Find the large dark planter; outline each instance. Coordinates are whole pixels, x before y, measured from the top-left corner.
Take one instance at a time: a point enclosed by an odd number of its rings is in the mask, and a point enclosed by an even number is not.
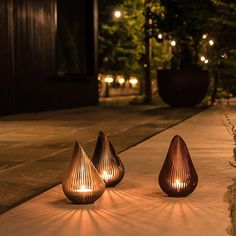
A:
[[[200,69],[191,69],[173,70],[169,70],[158,70],[158,88],[160,97],[162,98],[164,102],[171,106],[180,107],[194,106],[200,103],[206,95],[208,90],[209,84],[209,76],[208,71],[204,71]]]

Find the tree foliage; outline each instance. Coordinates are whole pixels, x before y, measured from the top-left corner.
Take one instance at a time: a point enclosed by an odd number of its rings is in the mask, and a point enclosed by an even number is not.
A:
[[[215,41],[215,45],[212,50],[207,52],[212,59],[211,67],[218,72],[219,86],[225,90],[235,95],[236,95],[236,85],[235,81],[236,77],[236,24],[236,2],[230,2],[226,0],[212,0],[214,7],[215,11],[213,17],[209,20],[208,27],[208,31],[211,36]]]
[[[143,74],[144,56],[144,41],[145,7],[150,7],[153,19],[153,26],[156,27],[156,32],[162,32],[166,39],[162,43],[151,39],[152,51],[152,65],[154,69],[168,67],[170,60],[172,66],[179,68],[201,65],[215,74],[220,74],[220,85],[225,88],[236,94],[236,85],[234,89],[236,65],[236,2],[225,0],[200,0],[196,1],[186,0],[161,0],[157,1],[153,0],[146,1],[142,0],[99,0],[99,67],[100,71],[105,73],[124,74],[128,76],[132,74]],[[177,44],[174,50],[170,53],[170,48],[167,44],[169,39],[175,39]],[[115,9],[119,9],[122,13],[122,17],[117,19],[112,16]],[[210,61],[207,65],[198,59],[203,55]],[[210,47],[208,41],[211,37],[215,42],[214,46]],[[208,34],[208,39],[202,39],[202,34]]]
[[[115,3],[111,1],[102,0],[99,2],[100,14],[99,37],[99,67],[101,72],[110,72],[118,74],[120,73],[125,74],[140,73],[140,65],[144,48],[142,40],[143,36],[142,26],[143,18],[142,14],[140,10],[141,6],[140,1],[115,1]],[[116,18],[112,15],[116,8],[122,12],[122,16],[120,18]]]
[[[212,13],[213,6],[210,0],[200,0],[196,1],[186,0],[160,0],[161,7],[161,12],[157,14],[157,26],[160,30],[166,34],[168,38],[177,40],[177,44],[175,48],[172,60],[172,67],[181,67],[179,68],[187,67],[196,66],[198,62],[200,46],[201,39],[204,32],[206,28],[206,24]]]
[[[99,71],[105,73],[109,72],[117,74],[124,74],[128,76],[132,74],[136,74],[143,75],[144,57],[145,50],[144,45],[145,38],[144,31],[145,16],[144,14],[145,6],[145,1],[139,0],[132,0],[114,1],[100,0],[99,3],[100,14],[99,33]],[[168,54],[165,53],[165,48],[163,48],[161,44],[153,40],[152,43],[152,58],[153,72],[158,67],[162,67],[169,59]],[[122,15],[119,19],[114,18],[113,13],[115,9],[121,10]]]

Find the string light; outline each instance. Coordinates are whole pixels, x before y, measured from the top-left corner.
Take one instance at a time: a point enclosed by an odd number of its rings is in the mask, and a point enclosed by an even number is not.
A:
[[[172,47],[176,46],[176,41],[174,40],[171,41],[171,46],[174,46]]]
[[[163,39],[163,34],[159,33],[157,37],[159,38],[157,39]]]
[[[117,18],[120,18],[122,14],[121,15],[121,11],[117,10],[114,12],[114,16]]]
[[[209,45],[212,46],[214,45],[214,41],[213,40],[209,40]]]
[[[206,58],[203,56],[201,56],[200,60],[203,61],[205,61]]]

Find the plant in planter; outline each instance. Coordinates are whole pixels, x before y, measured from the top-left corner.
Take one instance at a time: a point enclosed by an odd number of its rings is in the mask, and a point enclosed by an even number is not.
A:
[[[170,64],[170,70],[166,70],[158,71],[158,78],[159,94],[166,103],[172,106],[193,106],[201,102],[207,92],[209,83],[208,72],[202,70],[199,64],[199,52],[200,52],[202,36],[206,29],[204,29],[212,11],[212,6],[210,1],[206,0],[193,1],[187,0],[160,0],[161,7],[162,11],[156,14],[156,23],[158,31],[164,35],[163,38],[173,43],[170,45],[172,52],[172,56]]]

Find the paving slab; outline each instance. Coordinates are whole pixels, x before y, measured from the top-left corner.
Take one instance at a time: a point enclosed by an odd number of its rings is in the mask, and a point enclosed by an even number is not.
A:
[[[175,108],[152,106],[128,106],[120,107],[98,106],[96,107],[84,107],[67,110],[61,110],[50,112],[43,112],[10,116],[0,117],[0,213],[5,211],[43,192],[60,183],[62,179],[64,171],[71,157],[72,147],[76,139],[81,143],[90,157],[91,157],[95,145],[95,141],[99,130],[103,130],[109,137],[116,148],[117,152],[121,152],[154,135],[184,120],[205,109],[204,107],[194,108]]]
[[[216,108],[211,108],[177,125],[172,127],[133,147],[120,154],[126,169],[126,173],[122,182],[114,188],[107,189],[101,199],[91,205],[73,205],[65,198],[59,185],[44,193],[0,215],[0,235],[45,235],[49,235],[110,236],[126,236],[130,235],[143,236],[152,236],[156,235],[169,236],[226,236],[231,233],[230,202],[232,195],[231,186],[236,175],[236,170],[229,165],[229,160],[232,160],[232,151],[233,145],[232,138],[227,132],[221,121],[221,116]],[[157,178],[167,152],[171,139],[176,134],[181,135],[188,146],[194,164],[199,176],[199,183],[195,191],[186,198],[170,198],[163,193],[157,183]]]

